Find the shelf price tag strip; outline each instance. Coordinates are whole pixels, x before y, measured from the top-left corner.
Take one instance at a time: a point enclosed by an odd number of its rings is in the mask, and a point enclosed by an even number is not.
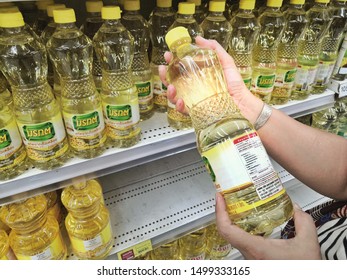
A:
[[[128,260],[133,259],[146,253],[152,250],[152,244],[151,240],[147,240],[140,243],[121,251],[117,253],[118,259],[121,260]]]

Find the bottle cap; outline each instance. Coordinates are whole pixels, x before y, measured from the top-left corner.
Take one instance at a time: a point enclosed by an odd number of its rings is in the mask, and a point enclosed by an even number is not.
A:
[[[65,4],[55,4],[51,5],[48,5],[47,8],[47,14],[49,17],[53,17],[53,10],[57,9],[66,8]]]
[[[172,0],[157,0],[156,4],[157,6],[158,7],[163,8],[167,8],[172,7]]]
[[[53,10],[53,14],[54,22],[57,23],[61,24],[66,23],[72,23],[76,22],[76,18],[74,10],[71,8],[62,8],[60,9],[55,9]]]
[[[277,7],[277,8],[282,6],[282,1],[284,0],[267,0],[267,6],[270,7]]]
[[[54,0],[39,0],[41,1],[37,1],[36,4],[37,8],[40,10],[46,10],[48,5],[50,5],[54,4]]]
[[[245,10],[253,10],[255,7],[255,0],[241,0],[239,4],[239,8]]]
[[[1,10],[0,15],[0,27],[5,28],[9,28],[20,27],[25,25],[23,17],[21,13],[22,12],[16,11],[2,12]]]
[[[299,5],[301,5],[305,4],[305,0],[290,0],[290,4]]]
[[[124,10],[131,11],[136,11],[140,10],[140,1],[138,0],[126,0],[124,4]]]
[[[101,1],[86,1],[86,9],[88,13],[94,13],[101,12],[101,8],[103,7],[103,2]]]
[[[330,2],[330,0],[315,0],[316,3],[325,3],[326,4]]]
[[[102,7],[101,14],[102,19],[109,20],[117,20],[121,18],[121,11],[119,6],[104,6],[106,7]]]
[[[178,40],[180,40],[184,38],[188,38],[191,39],[187,28],[180,26],[170,30],[166,35],[165,38],[165,40],[170,50],[172,45],[172,44]]]
[[[15,6],[15,4],[11,2],[1,2],[0,4],[0,8],[4,7],[8,7]]]
[[[193,3],[184,2],[180,2],[178,5],[178,12],[176,13],[180,14],[189,15],[193,15],[195,12],[195,4]]]
[[[20,11],[18,7],[17,6],[13,6],[3,7],[0,6],[0,13],[3,12],[18,12]]]
[[[209,11],[214,12],[224,12],[225,10],[225,2],[219,1],[210,1],[209,4]]]
[[[201,6],[201,0],[187,0],[187,2],[192,3],[196,4],[194,5],[197,6]]]

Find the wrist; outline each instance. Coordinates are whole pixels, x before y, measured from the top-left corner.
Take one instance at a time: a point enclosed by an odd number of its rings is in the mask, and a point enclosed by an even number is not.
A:
[[[243,97],[240,101],[238,105],[239,108],[243,116],[253,125],[255,124],[257,120],[263,109],[264,103],[263,101],[248,91],[249,92],[245,92]]]

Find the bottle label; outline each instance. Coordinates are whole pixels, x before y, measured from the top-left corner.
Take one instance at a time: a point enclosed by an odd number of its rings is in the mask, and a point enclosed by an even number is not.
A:
[[[202,253],[196,256],[189,256],[185,259],[190,260],[204,260],[205,258],[205,252]]]
[[[153,94],[152,81],[150,80],[148,81],[137,83],[135,83],[136,88],[137,88],[139,104],[140,112],[145,112],[149,111],[153,108],[153,104],[152,102],[153,98]]]
[[[252,86],[252,90],[255,91],[259,94],[266,95],[272,92],[274,86],[275,80],[276,75],[274,74],[272,75],[262,75],[256,76],[254,80],[255,82]]]
[[[279,178],[272,165],[264,147],[256,131],[236,137],[232,139],[228,139],[218,144],[211,149],[201,154],[218,192],[225,194],[249,187],[254,185],[260,201],[255,201],[249,204],[245,201],[239,201],[232,205],[228,205],[229,213],[235,214],[244,212],[264,204],[274,199],[285,192]]]
[[[50,245],[41,252],[38,253],[34,255],[25,255],[16,253],[16,256],[18,260],[55,260],[65,255],[65,250],[66,252],[65,246],[62,239],[60,232]]]
[[[317,71],[314,82],[315,85],[319,86],[323,86],[327,84],[333,71],[334,67],[334,63],[332,62],[330,62],[320,61],[318,66]]]
[[[77,150],[83,150],[95,148],[106,141],[106,133],[102,134],[105,128],[104,120],[102,111],[101,107],[95,111],[85,114],[71,114],[64,112],[63,113],[65,123],[67,132],[69,136],[69,140],[71,147]]]
[[[297,70],[296,71],[296,68],[290,70],[278,69],[278,70],[276,74],[276,78],[275,85],[277,87],[283,87],[289,89],[291,89],[294,83],[296,75]]]
[[[89,239],[81,239],[74,236],[70,236],[70,240],[73,248],[75,252],[78,252],[82,254],[87,252],[96,250],[97,249],[101,249],[106,245],[110,244],[111,241],[112,243],[112,232],[110,222],[109,222],[105,228],[98,234],[94,237]],[[104,251],[102,250],[98,252],[98,255],[101,255]]]
[[[28,156],[35,161],[47,161],[55,158],[65,153],[68,149],[68,144],[64,145],[58,150],[52,150],[58,145],[64,141],[66,137],[65,129],[62,118],[60,112],[49,121],[41,123],[33,124],[24,124],[17,120],[17,122],[24,144],[26,147]]]
[[[232,249],[231,244],[224,244],[222,245],[218,244],[213,247],[212,247],[211,251],[209,255],[212,256],[223,257],[227,255],[231,250]]]
[[[294,87],[296,91],[305,91],[309,90],[311,85],[313,84],[317,69],[317,67],[315,66],[306,66],[298,65],[296,76],[295,75]]]
[[[134,99],[134,100],[129,102],[129,104],[121,104],[117,105],[107,104],[104,105],[104,114],[106,117],[105,121],[107,125],[112,128],[122,130],[127,129],[132,126],[138,123],[140,119],[139,107],[138,103],[138,99]]]
[[[153,95],[154,104],[165,107],[167,106],[167,98],[166,96],[167,88],[162,82],[159,76],[158,75],[154,75],[153,78],[153,91],[154,97]]]

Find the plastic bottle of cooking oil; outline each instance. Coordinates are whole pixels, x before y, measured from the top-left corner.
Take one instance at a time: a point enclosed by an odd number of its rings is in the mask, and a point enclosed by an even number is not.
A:
[[[278,46],[284,29],[285,21],[283,13],[279,10],[282,4],[282,0],[267,0],[267,6],[263,13],[259,16],[260,30],[255,42],[252,59],[253,72],[252,73],[252,85],[251,90],[254,95],[262,99],[264,102],[269,103],[271,99],[271,94],[274,87],[276,75],[276,59]]]
[[[320,50],[321,49],[322,41],[329,26],[329,22],[330,18],[327,6],[328,0],[315,0],[315,4],[306,14],[306,18],[308,22],[303,33],[303,35],[299,41],[297,58],[298,62],[297,71],[291,96],[291,99],[296,100],[304,100],[310,95],[315,79],[318,67]]]
[[[9,238],[7,234],[4,230],[0,229],[0,260],[14,260],[16,259],[11,248],[10,247],[10,243]]]
[[[339,135],[347,139],[347,97],[343,97],[338,99],[335,104],[335,111],[336,111],[338,115],[337,124],[337,135]]]
[[[15,177],[21,174],[26,170],[27,164],[27,155],[14,117],[11,108],[0,99],[0,180],[7,180]]]
[[[182,98],[189,111],[197,138],[197,147],[216,187],[217,191],[222,193],[226,201],[229,213],[233,221],[247,231],[256,234],[266,234],[290,218],[292,214],[292,204],[275,170],[257,133],[249,122],[242,115],[230,97],[222,69],[217,56],[213,50],[201,49],[191,44],[191,39],[185,28],[177,28],[167,34],[166,39],[168,45],[175,55],[168,68],[168,81],[175,86],[178,98]]]
[[[204,260],[205,258],[205,253],[206,245],[205,241],[206,233],[206,227],[191,233],[184,236],[178,240],[179,244],[179,259],[184,260]]]
[[[229,20],[229,23],[232,17],[231,10],[231,3],[230,5],[229,1],[223,0],[214,0],[212,1],[220,2],[224,2],[225,4],[224,15],[228,22]],[[210,2],[209,0],[209,6],[210,4],[211,0]]]
[[[49,22],[49,18],[47,14],[47,6],[50,5],[54,4],[54,1],[52,0],[41,0],[36,2],[37,10],[38,8],[38,13],[36,19],[33,24],[33,29],[38,36],[41,36],[41,34]]]
[[[159,65],[167,65],[166,61],[164,57],[164,53],[169,50],[165,41],[165,36],[168,30],[175,20],[175,12],[172,7],[172,0],[156,0],[156,6],[149,21],[152,50],[151,55],[151,63],[150,61],[152,75],[153,89],[153,95],[154,107],[157,112],[167,112],[167,101],[166,94],[167,88],[162,82],[160,78],[158,69]]]
[[[284,31],[279,43],[277,53],[277,64],[275,85],[271,97],[270,104],[283,104],[288,103],[294,83],[297,68],[297,59],[298,43],[302,35],[307,23],[305,12],[303,8],[304,0],[291,0],[288,8],[285,12],[285,26]]]
[[[44,45],[39,41],[29,32],[24,23],[21,12],[9,12],[1,14],[0,19],[0,65],[7,80],[10,83],[12,91],[15,116],[20,133],[27,151],[27,155],[36,167],[42,169],[51,169],[63,165],[68,158],[68,143],[62,118],[59,106],[56,101],[47,80],[47,55]]]
[[[92,74],[92,65],[93,47],[92,42],[75,24],[76,20],[74,10],[69,8],[53,10],[54,20],[57,25],[55,31],[47,44],[47,49],[56,70],[59,75],[62,89],[61,102],[62,111],[71,148],[75,155],[82,158],[93,158],[103,153],[105,149],[107,137],[105,127],[100,96],[96,89]]]
[[[204,19],[205,19],[206,15],[204,8],[201,2],[201,0],[187,0],[187,2],[196,4],[195,5],[195,10],[194,17],[199,25],[200,24],[201,24]]]
[[[0,230],[2,230],[6,232],[8,235],[10,233],[11,229],[5,224],[1,221],[1,218],[0,220]],[[1,212],[1,208],[0,206],[0,210]]]
[[[117,147],[129,147],[134,145],[140,141],[140,134],[141,130],[138,124],[140,120],[139,105],[137,90],[132,79],[131,70],[131,65],[133,60],[134,46],[134,39],[130,32],[121,24],[120,17],[121,19],[119,6],[110,6],[102,8],[102,16],[104,23],[94,37],[94,47],[101,61],[103,80],[101,93],[105,118],[109,140],[111,144]]]
[[[179,247],[178,240],[175,240],[160,246],[152,251],[151,252],[151,259],[154,260],[176,260],[178,259]]]
[[[52,215],[57,221],[60,224],[62,220],[62,214],[60,202],[57,191],[52,191],[44,194],[47,200],[47,215]]]
[[[322,130],[329,131],[332,124],[337,121],[337,114],[334,108],[335,107],[329,107],[331,108],[324,109],[316,112],[312,114],[312,127],[318,128]]]
[[[66,188],[62,191],[61,200],[68,211],[68,214],[65,220],[65,224],[71,243],[74,254],[81,259],[102,259],[106,257],[112,248],[113,244],[113,236],[110,221],[109,211],[108,210],[101,201],[102,199],[102,191],[93,184],[87,184],[79,183]]]
[[[206,230],[207,230],[206,235],[206,259],[216,260],[225,258],[230,252],[232,249],[231,244],[227,241],[221,237],[219,233],[215,224],[211,224],[213,225],[208,226]]]
[[[202,29],[204,34],[204,38],[209,39],[215,39],[226,51],[228,48],[231,32],[231,25],[229,21],[228,22],[223,13],[225,9],[225,2],[210,1],[209,6],[209,12],[207,16],[200,25]]]
[[[153,116],[154,112],[153,95],[153,89],[151,68],[150,67],[148,53],[148,49],[150,41],[150,34],[148,22],[145,19],[140,13],[140,0],[126,0],[124,3],[124,12],[121,21],[125,28],[130,31],[130,32],[134,38],[135,47],[134,48],[134,56],[131,68],[132,68],[132,75],[138,94],[140,116],[142,120],[148,119]]]
[[[314,94],[319,94],[324,92],[331,76],[337,59],[339,48],[340,47],[345,35],[347,19],[347,13],[346,0],[332,2],[334,3],[329,6],[330,15],[333,17],[328,19],[330,23],[326,33],[322,41],[322,45],[320,50],[319,61],[317,72],[311,93]]]
[[[6,79],[3,75],[1,71],[0,73],[0,100],[1,100],[6,104],[11,107],[13,102],[12,95],[8,88],[9,86]]]
[[[86,1],[86,9],[87,13],[86,18],[84,22],[81,27],[82,32],[86,35],[92,40],[94,36],[99,29],[103,23],[101,16],[101,10],[103,6],[103,1]],[[94,51],[93,50],[93,55],[92,74],[94,79],[95,85],[98,91],[101,91],[102,83],[102,71],[101,67],[100,62]]]
[[[54,9],[65,8],[65,4],[53,4],[47,6],[47,14],[49,18],[49,22],[42,32],[40,38],[41,36],[42,41],[46,47],[48,41],[52,36],[55,31],[56,27],[56,23],[54,21],[53,15],[53,11]],[[58,74],[54,71],[54,68],[52,63],[50,59],[47,59],[48,67],[48,71],[47,78],[48,82],[51,86],[53,89],[54,94],[60,105],[61,97],[61,89],[60,82]]]
[[[241,0],[239,6],[240,7],[238,11],[232,19],[230,23],[232,27],[231,34],[228,51],[233,58],[236,65],[242,77],[244,82],[248,89],[252,88],[251,87],[252,71],[252,53],[255,39],[259,31],[259,25],[255,16],[252,11],[255,5],[255,0]]]
[[[65,259],[67,255],[67,250],[60,231],[59,224],[53,216],[47,215],[47,201],[44,195],[39,195],[28,199],[3,206],[0,211],[0,218],[12,229],[9,236],[10,240],[10,245],[17,259],[22,260],[58,260]]]

